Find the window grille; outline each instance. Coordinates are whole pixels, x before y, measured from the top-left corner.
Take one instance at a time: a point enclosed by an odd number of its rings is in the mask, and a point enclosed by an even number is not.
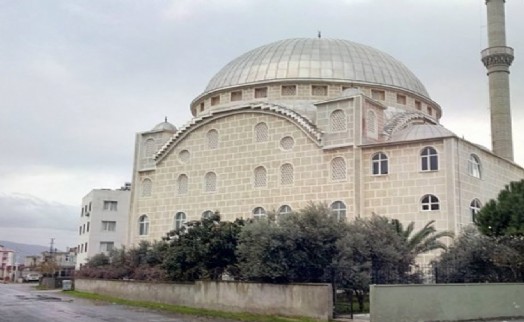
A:
[[[216,191],[216,184],[217,178],[215,173],[213,172],[208,172],[205,176],[205,191],[208,192],[212,192]]]
[[[283,150],[289,150],[293,149],[295,143],[293,138],[290,136],[285,136],[287,137],[283,137],[280,142],[280,145]]]
[[[207,134],[208,148],[211,149],[217,149],[218,147],[218,133],[215,129],[208,131]]]
[[[384,101],[385,99],[385,91],[379,90],[372,90],[371,93],[372,98],[376,100],[380,100]]]
[[[258,142],[263,142],[268,141],[269,138],[268,127],[266,123],[261,122],[256,125],[254,129],[255,133],[255,141]]]
[[[328,92],[327,90],[327,86],[313,85],[312,86],[312,95],[315,96],[327,96]]]
[[[346,179],[346,165],[345,160],[341,157],[335,157],[331,162],[331,174],[332,180],[342,180]]]
[[[264,88],[255,88],[254,93],[254,97],[257,98],[266,98],[267,96],[267,87],[262,87]]]
[[[217,105],[220,104],[220,96],[215,96],[211,98],[211,106]]]
[[[376,133],[377,127],[376,120],[376,116],[374,112],[372,111],[368,111],[367,116],[367,126],[368,132],[372,133]]]
[[[190,152],[187,150],[182,150],[179,154],[179,160],[184,163],[185,163],[189,162],[190,158]]]
[[[150,138],[146,140],[144,144],[144,157],[148,158],[152,157],[155,152],[155,140],[152,138]]]
[[[292,96],[296,95],[296,85],[283,85],[281,88],[281,95],[284,96]]]
[[[343,110],[336,110],[331,113],[330,120],[331,130],[332,132],[345,131],[346,129],[346,116]]]
[[[152,181],[149,179],[144,179],[142,182],[142,188],[141,186],[142,195],[143,197],[147,197],[151,196],[152,190]]]
[[[288,185],[293,184],[294,180],[294,170],[292,165],[288,163],[281,165],[281,184],[284,185]]]
[[[184,174],[181,174],[178,178],[178,194],[180,195],[187,194],[188,192],[188,176]]]
[[[265,168],[261,166],[258,166],[254,171],[254,186],[257,187],[263,187],[267,185],[267,172]]]

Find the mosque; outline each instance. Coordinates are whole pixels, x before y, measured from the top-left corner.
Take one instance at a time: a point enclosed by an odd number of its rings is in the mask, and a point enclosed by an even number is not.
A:
[[[326,202],[340,219],[350,220],[376,213],[398,219],[406,223],[415,221],[417,229],[434,219],[437,229],[458,232],[471,222],[484,203],[495,197],[506,183],[524,178],[524,169],[512,161],[511,122],[509,99],[509,67],[513,59],[513,50],[505,45],[504,24],[504,0],[487,0],[489,47],[481,53],[489,75],[492,118],[493,151],[461,138],[440,124],[442,107],[430,97],[423,84],[405,65],[389,55],[371,47],[345,40],[318,38],[281,40],[252,50],[229,62],[209,82],[204,92],[190,103],[193,119],[179,129],[166,121],[136,136],[128,243],[135,244],[141,240],[158,240],[170,230],[219,210],[224,220],[261,217],[271,212],[283,214],[302,208],[310,202]]]

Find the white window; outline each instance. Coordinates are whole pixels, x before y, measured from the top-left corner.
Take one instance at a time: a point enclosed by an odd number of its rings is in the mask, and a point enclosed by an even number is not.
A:
[[[184,174],[180,174],[177,180],[178,191],[177,191],[179,195],[187,194],[188,192],[188,176]]]
[[[260,207],[257,207],[253,209],[253,216],[255,219],[259,219],[265,216],[266,216],[266,212],[264,208]]]
[[[141,193],[142,197],[147,197],[151,196],[152,190],[152,182],[151,180],[147,178],[142,181],[141,189]]]
[[[284,185],[288,185],[293,184],[294,180],[294,170],[292,165],[288,163],[281,165],[281,184]]]
[[[474,177],[479,178],[481,177],[481,165],[480,160],[476,155],[472,154],[471,154],[468,161],[468,171],[470,175]]]
[[[203,212],[201,216],[202,219],[207,219],[212,218],[210,217],[214,214],[213,211],[209,210],[207,210]]]
[[[139,219],[139,235],[143,236],[149,234],[149,220],[147,215],[142,215]]]
[[[117,201],[107,201],[107,200],[103,202],[103,210],[116,211],[117,211]]]
[[[110,231],[112,232],[116,230],[116,221],[102,221],[102,226],[101,224],[102,231]]]
[[[214,130],[214,129],[207,132],[207,138],[208,148],[211,149],[217,149],[218,147],[218,134],[217,130]]]
[[[434,148],[430,147],[425,147],[421,152],[421,170],[424,171],[434,171],[438,170],[438,156],[437,152]]]
[[[107,253],[114,249],[114,242],[100,242],[100,249],[99,251],[103,253]]]
[[[178,229],[182,228],[186,221],[186,214],[183,212],[177,212],[175,216],[175,223],[174,228],[178,230]]]
[[[255,135],[255,141],[258,142],[263,142],[268,141],[269,138],[268,127],[266,123],[261,122],[261,123],[256,124],[254,129]]]
[[[255,168],[254,173],[254,186],[257,187],[263,187],[267,185],[267,173],[266,169],[262,166],[258,166],[260,167]]]
[[[439,204],[439,200],[436,196],[429,194],[422,197],[421,202],[422,210],[425,211],[434,211],[439,210],[440,206]]]
[[[282,205],[278,210],[278,214],[281,215],[286,215],[291,213],[292,212],[292,208],[288,205]]]
[[[482,207],[480,200],[476,199],[473,199],[470,204],[470,210],[472,218],[472,221],[475,222],[475,218],[476,216],[479,212]]]
[[[208,192],[212,192],[216,191],[216,186],[217,178],[215,173],[213,172],[208,172],[205,176],[205,191]]]
[[[375,154],[372,158],[372,174],[377,175],[381,175],[388,174],[388,159],[387,157],[384,153],[380,152]]]
[[[332,211],[336,217],[339,221],[342,221],[346,219],[346,205],[341,201],[334,201],[336,202],[332,203],[330,207]]]
[[[346,129],[346,116],[344,111],[339,109],[332,112],[330,118],[330,124],[331,132],[336,132],[345,131]]]
[[[331,176],[332,180],[345,180],[346,178],[346,165],[345,160],[341,157],[335,157],[331,162]]]

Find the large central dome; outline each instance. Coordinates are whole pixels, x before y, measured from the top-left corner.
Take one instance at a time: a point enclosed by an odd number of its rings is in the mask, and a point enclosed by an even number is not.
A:
[[[229,63],[211,79],[205,91],[207,93],[226,88],[237,86],[286,80],[327,80],[386,86],[402,89],[429,98],[428,94],[424,86],[416,76],[403,64],[389,55],[371,47],[344,40],[317,38],[303,38],[278,41],[252,50],[242,55]]]

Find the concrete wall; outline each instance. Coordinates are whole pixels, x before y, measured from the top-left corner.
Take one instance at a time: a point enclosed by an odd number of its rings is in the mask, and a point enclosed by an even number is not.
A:
[[[332,317],[332,299],[331,286],[327,284],[310,284],[280,285],[253,283],[197,281],[193,284],[168,284],[122,281],[94,280],[86,279],[75,279],[75,289],[79,291],[102,294],[126,299],[156,302],[192,307],[229,311],[247,312],[273,315],[303,316],[326,320]]]
[[[371,285],[370,302],[371,322],[394,321],[413,322],[424,321],[451,321],[470,320],[505,317],[524,317],[524,284],[457,284],[435,285]]]

